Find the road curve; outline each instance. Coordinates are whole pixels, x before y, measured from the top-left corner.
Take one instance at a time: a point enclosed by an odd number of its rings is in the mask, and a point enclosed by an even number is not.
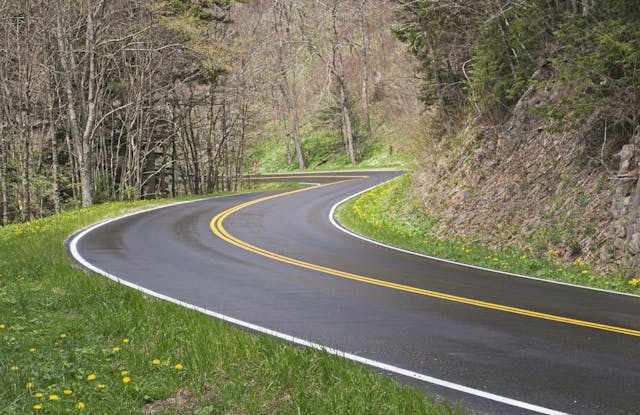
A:
[[[615,414],[640,414],[640,401],[637,390],[640,380],[640,298],[530,279],[461,266],[376,245],[342,232],[330,223],[329,212],[339,200],[401,174],[392,170],[346,173],[297,175],[287,180],[325,184],[304,191],[234,195],[166,207],[112,221],[70,237],[70,251],[81,264],[143,290],[189,304],[209,313],[258,330],[264,328],[328,347],[391,372],[409,375],[405,379],[476,411],[501,414],[534,413]]]

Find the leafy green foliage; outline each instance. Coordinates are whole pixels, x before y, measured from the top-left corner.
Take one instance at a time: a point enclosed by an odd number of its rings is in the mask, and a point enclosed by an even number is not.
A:
[[[425,78],[421,93],[421,100],[428,106],[436,104],[445,110],[453,110],[465,101],[464,85],[463,64],[468,58],[468,48],[470,41],[474,36],[480,17],[474,11],[473,7],[465,7],[456,3],[444,2],[435,2],[428,0],[411,1],[399,0],[402,7],[399,13],[399,17],[403,24],[394,30],[396,37],[408,45],[409,52],[418,58],[419,70]]]
[[[471,50],[470,86],[474,91],[477,102],[487,115],[498,115],[496,122],[516,103],[527,87],[529,79],[537,68],[538,62],[545,52],[546,40],[545,19],[548,12],[534,3],[530,3],[506,12],[500,17],[482,26],[480,33]]]
[[[627,0],[595,1],[589,14],[569,14],[556,33],[558,40],[562,42],[562,51],[552,60],[560,81],[569,88],[570,93],[554,107],[550,109],[550,114],[560,121],[574,127],[581,125],[591,118],[612,120],[612,124],[621,124],[629,126],[630,131],[637,125],[640,114],[640,91],[638,81],[640,77],[640,9],[635,1]]]
[[[175,16],[182,15],[189,15],[200,20],[209,22],[214,21],[222,23],[230,23],[226,15],[219,12],[222,11],[228,10],[231,0],[201,0],[197,1],[185,0],[170,0],[166,6],[165,13],[167,15]]]
[[[557,105],[548,108],[548,114],[575,129],[592,116],[597,120],[610,119],[614,124],[625,123],[632,129],[636,126],[639,115],[640,43],[640,9],[634,0],[593,1],[587,10],[581,10],[577,3],[536,1],[502,5],[498,2],[468,2],[466,8],[458,4],[444,4],[428,1],[397,1],[403,5],[400,17],[403,24],[396,32],[397,37],[408,44],[410,50],[418,59],[421,71],[425,77],[423,99],[427,105],[435,104],[446,113],[454,109],[450,104],[450,91],[464,85],[465,95],[456,94],[457,99],[470,101],[483,113],[497,123],[514,106],[530,84],[551,88],[559,82],[568,87],[568,93]],[[544,83],[532,83],[531,78],[538,68],[551,61],[556,72]]]

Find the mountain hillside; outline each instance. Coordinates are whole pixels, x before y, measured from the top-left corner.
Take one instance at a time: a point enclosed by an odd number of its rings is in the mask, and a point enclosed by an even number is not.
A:
[[[424,139],[416,144],[417,152],[415,190],[425,201],[425,209],[440,217],[437,234],[447,237],[463,234],[496,246],[516,245],[544,256],[558,256],[570,261],[587,261],[601,270],[627,270],[634,276],[640,268],[640,184],[638,180],[640,157],[639,101],[640,11],[634,1],[588,1],[576,2],[473,2],[455,3],[403,2],[402,25],[397,33],[420,62],[420,70],[426,80],[421,91],[426,109]]]

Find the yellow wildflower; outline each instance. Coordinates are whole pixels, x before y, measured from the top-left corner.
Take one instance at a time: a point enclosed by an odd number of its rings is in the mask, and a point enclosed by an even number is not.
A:
[[[92,380],[96,379],[96,375],[92,373],[88,375],[87,378],[88,380]]]
[[[152,364],[156,365],[160,364],[160,360],[158,359],[154,359],[152,362]]]
[[[30,347],[29,352],[34,353],[36,352],[36,348],[31,348]]]
[[[640,278],[634,278],[630,280],[629,280],[628,284],[635,286],[638,286],[636,285],[640,284]]]
[[[33,382],[29,382],[26,384],[26,388],[30,389],[34,387],[34,383]]]
[[[115,352],[117,352],[121,349],[118,347],[114,347],[111,349]]]
[[[20,368],[16,365],[14,365],[10,367],[10,370],[13,371],[18,371],[19,369]]]
[[[105,385],[103,384],[98,384],[97,388],[100,390],[103,390],[105,387]]]
[[[525,255],[521,255],[519,258],[522,260],[526,259],[528,257]]]
[[[588,270],[584,270],[580,273],[584,274],[588,274],[589,271]]]
[[[131,378],[127,376],[125,376],[122,380],[123,384],[124,382],[125,384],[130,382],[131,380]]]
[[[67,335],[65,333],[61,333],[60,335],[59,333],[59,336],[62,340],[62,338],[66,338]]]
[[[121,370],[121,375],[124,376],[128,375],[128,371],[127,370],[123,370],[122,372]]]
[[[6,325],[4,324],[0,324],[0,329],[5,329],[6,327]]]
[[[33,409],[38,410],[42,409],[42,405],[38,404],[37,404],[33,406]]]
[[[40,392],[36,392],[35,394],[34,392],[34,397],[37,398],[42,398],[43,396],[44,395]]]
[[[53,394],[49,396],[49,400],[54,401],[55,401],[59,400],[59,396],[55,394]]]
[[[83,402],[79,402],[74,406],[78,409],[82,409],[85,408],[85,404]]]
[[[179,363],[175,365],[175,369],[178,370],[182,370],[183,368],[183,366]]]
[[[63,390],[63,394],[66,395],[71,395],[72,393],[72,391],[68,389],[64,389],[66,390]]]
[[[129,339],[127,338],[125,338],[121,341],[124,343],[129,343]]]

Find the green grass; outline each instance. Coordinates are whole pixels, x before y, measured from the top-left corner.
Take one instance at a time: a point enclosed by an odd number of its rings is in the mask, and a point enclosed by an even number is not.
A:
[[[338,221],[354,232],[388,244],[413,251],[460,262],[498,270],[591,287],[636,294],[640,294],[640,275],[620,273],[605,275],[594,272],[588,264],[578,259],[571,263],[561,263],[552,249],[546,250],[545,257],[535,256],[533,249],[523,250],[511,247],[498,251],[488,248],[479,241],[466,238],[447,240],[440,239],[434,236],[432,230],[439,218],[424,212],[419,199],[410,195],[411,175],[404,175],[399,178],[380,186],[345,203],[338,208],[336,213]],[[531,241],[534,247],[536,241]]]
[[[88,274],[72,266],[64,251],[63,241],[73,231],[102,219],[158,204],[158,202],[107,203],[0,229],[0,414],[46,413],[51,414],[125,414],[144,413],[235,414],[374,414],[448,414],[456,412],[441,403],[434,403],[418,389],[400,385],[393,379],[361,366],[324,353],[294,346],[265,336],[252,334],[198,313],[139,293],[95,274]]]
[[[301,132],[305,162],[308,170],[329,170],[353,168],[346,152],[342,139],[338,133],[306,127]],[[266,173],[295,171],[299,170],[297,161],[295,157],[295,149],[291,142],[292,162],[288,162],[285,141],[281,138],[278,142],[273,139],[264,139],[251,149],[247,158],[247,171],[254,173]],[[406,163],[407,156],[403,153],[394,153],[390,155],[388,151],[388,146],[379,140],[372,139],[356,144],[356,156],[358,163],[357,168],[403,167]]]

